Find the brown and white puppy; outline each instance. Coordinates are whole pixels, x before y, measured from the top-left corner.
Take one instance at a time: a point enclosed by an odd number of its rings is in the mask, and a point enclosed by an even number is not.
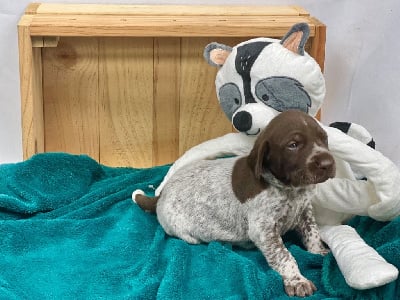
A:
[[[295,230],[301,235],[304,246],[312,253],[325,254],[327,251],[320,239],[318,230],[312,211],[311,200],[314,194],[315,184],[322,182],[335,175],[335,161],[328,151],[327,135],[314,119],[301,111],[290,110],[281,113],[260,133],[250,154],[244,157],[227,158],[210,161],[200,161],[182,168],[168,181],[159,197],[151,198],[136,194],[134,201],[145,210],[156,212],[160,223],[168,234],[178,237],[190,243],[196,244],[201,242],[222,241],[245,245],[250,241],[261,250],[271,268],[280,273],[283,279],[285,290],[288,295],[304,296],[312,294],[316,289],[313,283],[301,275],[295,260],[284,245],[281,236],[289,230]]]

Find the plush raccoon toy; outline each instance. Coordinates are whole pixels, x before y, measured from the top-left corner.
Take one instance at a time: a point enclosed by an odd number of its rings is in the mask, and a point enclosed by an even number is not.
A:
[[[297,109],[314,116],[321,106],[325,95],[325,81],[318,64],[306,53],[304,48],[309,35],[309,26],[303,22],[293,26],[281,41],[269,38],[259,38],[248,40],[232,48],[226,45],[214,42],[206,46],[204,52],[204,57],[209,64],[220,68],[215,81],[218,99],[221,107],[225,114],[237,131],[250,135],[257,135],[277,113],[290,109]],[[375,144],[369,132],[363,127],[357,124],[346,122],[336,122],[329,125],[338,129],[352,137],[374,148]],[[359,173],[356,168],[352,168],[356,178],[366,180],[365,175]]]
[[[271,118],[279,112],[290,109],[297,109],[315,116],[323,101],[325,94],[325,85],[323,76],[317,63],[303,50],[309,35],[309,28],[307,24],[301,23],[294,26],[281,41],[269,38],[257,38],[241,43],[233,48],[219,43],[211,43],[204,49],[204,57],[210,65],[220,67],[215,81],[217,94],[221,107],[236,129],[248,135],[256,135],[269,122]],[[293,44],[293,39],[296,39],[296,45]]]
[[[249,153],[259,132],[267,125],[274,116],[287,109],[299,109],[314,117],[321,106],[325,96],[325,83],[320,67],[312,57],[305,52],[304,48],[309,35],[309,28],[306,23],[295,24],[281,40],[266,38],[255,38],[232,47],[217,43],[211,43],[205,47],[204,56],[208,63],[219,68],[215,81],[218,100],[225,114],[239,132],[227,134],[221,137],[204,142],[190,149],[173,164],[163,181],[154,193],[157,197],[161,192],[167,180],[181,167],[201,159],[213,159],[226,155],[245,155]],[[364,128],[355,124],[335,124],[342,130],[322,125],[328,136],[330,152],[334,155],[337,169],[336,177],[317,185],[317,193],[313,201],[316,219],[320,226],[321,236],[330,248],[348,284],[353,288],[364,289],[380,286],[396,279],[398,275],[398,269],[385,261],[373,248],[369,247],[351,227],[340,224],[353,215],[366,215],[380,221],[391,220],[400,214],[400,173],[397,167],[379,152],[366,145],[373,139]],[[134,201],[137,194],[144,194],[138,189],[132,195]],[[365,177],[368,180],[357,180]]]

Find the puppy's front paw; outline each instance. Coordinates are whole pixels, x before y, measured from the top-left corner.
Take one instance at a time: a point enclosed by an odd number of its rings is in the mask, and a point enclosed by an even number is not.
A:
[[[285,291],[289,296],[296,296],[303,297],[312,295],[317,289],[313,283],[313,282],[309,280],[302,276],[296,276],[296,277],[284,279],[284,283]]]
[[[325,246],[322,242],[323,241],[318,241],[320,242],[313,243],[307,250],[312,253],[316,254],[325,255],[329,253],[330,251],[330,249],[326,247]]]
[[[319,249],[316,254],[325,255],[329,253],[330,251],[330,249],[323,247],[324,248]]]

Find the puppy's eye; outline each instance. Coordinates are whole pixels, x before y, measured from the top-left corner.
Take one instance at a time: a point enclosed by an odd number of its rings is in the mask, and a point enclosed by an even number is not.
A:
[[[290,142],[287,146],[287,148],[291,150],[295,150],[297,149],[299,144],[298,143],[293,141],[294,142]]]

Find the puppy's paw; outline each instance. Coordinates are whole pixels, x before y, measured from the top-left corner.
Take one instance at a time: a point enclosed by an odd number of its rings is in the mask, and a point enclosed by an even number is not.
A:
[[[319,241],[319,242],[312,243],[308,250],[310,252],[314,254],[326,255],[327,254],[330,252],[330,249],[325,246],[322,242],[323,241]]]
[[[323,256],[329,253],[330,251],[330,249],[322,246],[323,247],[316,247],[312,249],[309,249],[308,251],[314,254],[316,254],[323,255]]]
[[[309,280],[302,276],[296,276],[296,277],[284,279],[284,283],[285,291],[289,296],[294,296],[303,297],[312,295],[317,289],[313,283],[313,282]]]
[[[330,249],[323,247],[317,251],[316,254],[325,255],[327,255],[330,251]]]

